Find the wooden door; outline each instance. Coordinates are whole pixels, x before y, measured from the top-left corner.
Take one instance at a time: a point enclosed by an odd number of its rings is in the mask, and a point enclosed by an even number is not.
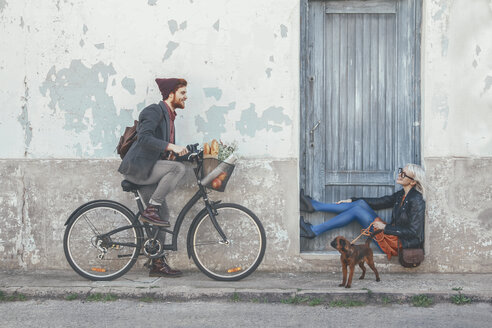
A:
[[[420,0],[369,0],[365,1],[309,1],[302,4],[301,69],[301,86],[302,90],[301,113],[301,186],[316,199],[331,202],[355,196],[377,197],[396,192],[395,171],[407,163],[420,163],[420,37],[421,5]],[[330,250],[327,246],[335,235],[344,235],[349,239],[358,236],[361,228],[356,222],[344,228],[330,231],[312,241],[301,239],[301,251],[317,251]],[[317,213],[305,217],[314,224],[321,223],[334,215]],[[390,210],[378,212],[384,220],[389,220]]]

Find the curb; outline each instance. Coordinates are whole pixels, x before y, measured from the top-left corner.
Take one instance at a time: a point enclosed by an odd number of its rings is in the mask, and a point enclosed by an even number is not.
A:
[[[1,287],[0,291],[4,293],[4,298],[10,295],[23,295],[27,298],[57,300],[67,300],[68,295],[78,295],[74,300],[83,300],[92,295],[112,295],[119,299],[135,300],[143,298],[158,302],[220,301],[266,303],[307,304],[311,302],[328,304],[334,302],[359,302],[363,305],[383,305],[412,303],[414,296],[424,295],[432,300],[432,304],[443,303],[452,303],[452,297],[459,294],[446,292],[418,293],[396,293],[364,291],[342,292],[336,292],[325,290],[298,290],[292,289],[264,290],[225,288],[212,290],[208,289],[204,290],[197,289],[193,290],[176,290],[152,288],[143,288],[79,287],[61,288],[45,287]],[[492,303],[491,295],[463,294],[474,303]]]

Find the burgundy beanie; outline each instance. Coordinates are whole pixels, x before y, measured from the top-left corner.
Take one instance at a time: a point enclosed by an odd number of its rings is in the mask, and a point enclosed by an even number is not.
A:
[[[163,97],[163,101],[167,99],[169,95],[178,84],[184,84],[186,87],[187,83],[186,80],[182,79],[174,78],[166,78],[168,79],[162,78],[156,78],[155,80]]]

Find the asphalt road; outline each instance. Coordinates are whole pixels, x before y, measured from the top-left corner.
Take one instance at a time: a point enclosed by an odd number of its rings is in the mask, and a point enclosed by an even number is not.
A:
[[[187,302],[179,303],[153,302],[149,303],[135,300],[121,300],[109,302],[92,302],[53,300],[32,300],[21,302],[0,302],[0,327],[120,327],[235,327],[393,327],[491,327],[492,317],[492,304],[480,303],[460,306],[442,303],[426,308],[395,304],[386,306],[375,306],[371,305],[359,307],[340,308],[323,305],[314,306],[271,303],[264,304],[241,302]]]

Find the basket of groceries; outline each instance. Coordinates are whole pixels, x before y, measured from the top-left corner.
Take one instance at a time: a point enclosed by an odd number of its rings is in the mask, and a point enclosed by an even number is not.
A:
[[[201,170],[201,184],[206,187],[216,191],[223,192],[234,169],[237,158],[234,153],[237,148],[236,143],[228,145],[214,139],[210,144],[206,143],[204,144],[203,155],[203,162]]]

